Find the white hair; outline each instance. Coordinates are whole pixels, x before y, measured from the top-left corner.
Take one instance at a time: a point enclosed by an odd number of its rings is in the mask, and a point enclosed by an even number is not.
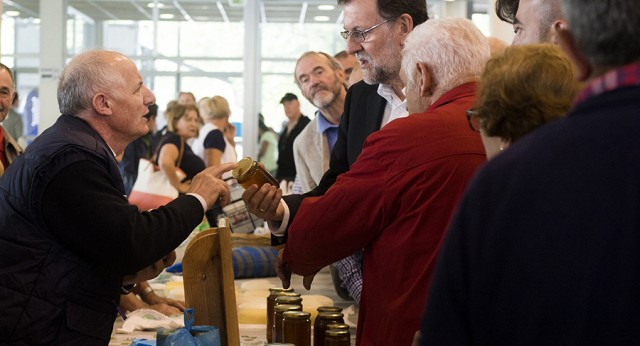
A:
[[[416,65],[419,62],[426,64],[430,70],[432,79],[439,91],[445,92],[469,81],[478,79],[490,54],[489,44],[486,38],[470,20],[462,18],[444,18],[431,20],[417,26],[407,37],[403,51],[402,68],[408,80],[406,84],[415,85]]]
[[[125,57],[119,53],[110,51],[92,50],[75,56],[63,70],[58,83],[57,97],[61,113],[76,116],[86,110],[93,109],[92,100],[95,94],[108,91],[112,94],[116,95],[122,93],[122,88],[125,82],[124,78],[119,71],[115,70],[112,65],[114,55]]]

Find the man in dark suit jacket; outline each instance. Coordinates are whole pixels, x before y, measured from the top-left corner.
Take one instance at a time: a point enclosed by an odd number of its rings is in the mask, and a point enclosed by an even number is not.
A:
[[[293,144],[295,139],[311,120],[300,112],[300,105],[297,96],[291,93],[286,93],[283,97],[280,102],[283,106],[287,117],[289,121],[284,127],[280,135],[278,146],[279,152],[276,179],[280,181],[284,180],[293,182],[296,175],[296,171],[293,150]]]
[[[408,115],[401,90],[404,86],[399,76],[401,57],[399,53],[408,34],[417,25],[427,20],[426,3],[419,1],[404,0],[382,5],[376,0],[339,0],[340,4],[344,5],[344,26],[346,30],[341,34],[347,39],[347,52],[357,55],[363,71],[363,81],[352,86],[346,96],[344,113],[341,119],[337,141],[332,152],[330,166],[317,187],[304,195],[291,195],[281,198],[282,192],[275,187],[266,185],[259,187],[254,185],[248,188],[242,196],[251,213],[270,221],[270,227],[273,234],[272,240],[274,244],[286,243],[286,228],[295,216],[304,198],[323,195],[334,182],[339,175],[347,171],[361,152],[365,139],[387,122],[396,118]]]

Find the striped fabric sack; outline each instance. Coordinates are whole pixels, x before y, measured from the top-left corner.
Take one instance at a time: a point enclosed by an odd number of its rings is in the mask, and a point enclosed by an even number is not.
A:
[[[270,277],[276,276],[275,268],[275,264],[278,253],[277,248],[267,247],[237,247],[232,249],[232,259],[235,279],[251,278]]]

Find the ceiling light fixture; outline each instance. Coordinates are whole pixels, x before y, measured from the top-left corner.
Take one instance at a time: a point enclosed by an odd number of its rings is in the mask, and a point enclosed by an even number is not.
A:
[[[313,17],[315,21],[320,22],[326,22],[330,20],[330,17],[328,16],[315,16]]]
[[[148,3],[147,6],[148,8],[152,8],[156,7],[156,4],[152,2],[150,3]],[[157,6],[157,8],[163,8],[164,6],[164,4],[162,3],[158,3]]]
[[[327,11],[331,11],[335,9],[335,6],[333,5],[319,5],[317,6],[318,10]]]
[[[159,17],[161,19],[171,19],[175,18],[175,15],[170,13],[163,13],[165,14],[160,14]]]
[[[18,11],[8,10],[10,11],[6,11],[3,13],[7,16],[12,17],[16,17],[20,15],[20,12]]]

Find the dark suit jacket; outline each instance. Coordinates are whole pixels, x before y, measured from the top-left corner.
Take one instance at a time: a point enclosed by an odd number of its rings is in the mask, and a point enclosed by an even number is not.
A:
[[[289,207],[290,215],[289,224],[291,224],[304,198],[309,197],[321,196],[331,187],[339,175],[347,171],[361,153],[366,138],[374,132],[379,130],[387,101],[377,93],[378,84],[369,85],[362,81],[350,87],[347,93],[344,108],[344,113],[340,122],[337,141],[332,152],[329,170],[325,174],[316,188],[302,195],[290,195],[282,197]],[[286,235],[282,237],[272,237],[273,245],[285,243],[287,239]]]
[[[311,120],[308,117],[302,114],[297,123],[288,135],[286,132],[287,130],[286,126],[283,130],[280,135],[278,146],[279,151],[278,162],[278,166],[276,175],[276,179],[280,181],[284,179],[292,182],[295,179],[296,173],[293,150],[293,144],[295,139]]]

